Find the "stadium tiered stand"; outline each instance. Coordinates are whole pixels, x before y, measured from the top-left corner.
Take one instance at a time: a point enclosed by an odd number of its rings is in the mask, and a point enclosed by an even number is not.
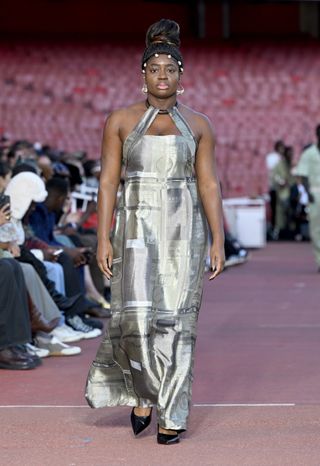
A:
[[[316,43],[275,43],[255,44],[243,43],[239,45],[192,46],[183,50],[185,59],[184,94],[181,98],[182,102],[208,115],[212,121],[217,135],[217,158],[225,197],[248,195],[254,196],[263,194],[267,189],[267,183],[264,158],[267,152],[271,150],[275,140],[283,138],[287,144],[293,145],[297,159],[303,146],[312,141],[315,124],[320,123],[320,45]],[[1,43],[0,48],[0,133],[8,133],[11,138],[39,141],[67,151],[87,150],[90,158],[99,158],[101,136],[105,117],[113,110],[142,98],[140,66],[141,47],[124,45],[98,44],[61,44],[37,43],[17,44]]]

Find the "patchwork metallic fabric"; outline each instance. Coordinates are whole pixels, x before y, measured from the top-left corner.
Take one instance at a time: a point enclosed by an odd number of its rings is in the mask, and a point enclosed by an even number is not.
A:
[[[149,407],[156,405],[159,425],[167,429],[186,430],[190,405],[196,326],[201,301],[204,264],[207,248],[207,225],[198,193],[194,170],[196,142],[190,128],[176,107],[169,112],[179,131],[179,135],[154,136],[144,134],[157,116],[158,110],[151,106],[125,142],[123,149],[123,158],[126,165],[126,177],[124,189],[117,208],[115,233],[113,239],[114,258],[111,285],[111,300],[112,316],[108,331],[91,366],[86,387],[86,399],[92,408],[121,405]]]

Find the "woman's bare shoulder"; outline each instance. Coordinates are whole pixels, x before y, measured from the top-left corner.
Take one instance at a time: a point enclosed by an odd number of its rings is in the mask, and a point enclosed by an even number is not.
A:
[[[188,117],[196,120],[197,122],[205,124],[210,123],[210,120],[208,116],[201,112],[195,110],[190,107],[183,104],[180,104],[179,107],[180,110],[183,115],[188,118]]]
[[[212,132],[213,130],[211,122],[208,116],[185,105],[179,105],[179,109],[182,114],[186,119],[196,135],[201,136],[205,132],[209,131]]]
[[[106,121],[112,124],[116,125],[121,126],[125,125],[133,119],[140,115],[145,109],[145,102],[138,102],[128,106],[113,110],[108,116]]]
[[[111,112],[108,117],[105,124],[105,133],[108,134],[113,133],[113,134],[117,133],[122,141],[124,141],[128,135],[136,125],[146,110],[145,102],[144,101],[138,102],[123,108],[117,109]]]

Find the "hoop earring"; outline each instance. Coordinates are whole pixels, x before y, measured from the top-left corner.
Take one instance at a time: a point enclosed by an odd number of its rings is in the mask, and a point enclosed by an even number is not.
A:
[[[181,89],[177,89],[176,94],[178,95],[182,95],[185,91],[185,90],[180,82],[178,83]]]
[[[142,88],[141,91],[141,92],[145,94],[149,91],[148,90],[146,83],[144,83]]]

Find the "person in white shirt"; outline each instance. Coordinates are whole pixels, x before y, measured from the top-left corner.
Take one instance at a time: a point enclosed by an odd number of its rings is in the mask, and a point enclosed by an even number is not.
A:
[[[285,151],[285,145],[282,140],[278,140],[274,146],[274,150],[267,155],[265,161],[268,175],[269,193],[270,198],[271,220],[271,229],[273,233],[275,227],[276,211],[276,204],[277,200],[276,191],[273,182],[273,178],[272,174],[275,167],[280,161]]]

